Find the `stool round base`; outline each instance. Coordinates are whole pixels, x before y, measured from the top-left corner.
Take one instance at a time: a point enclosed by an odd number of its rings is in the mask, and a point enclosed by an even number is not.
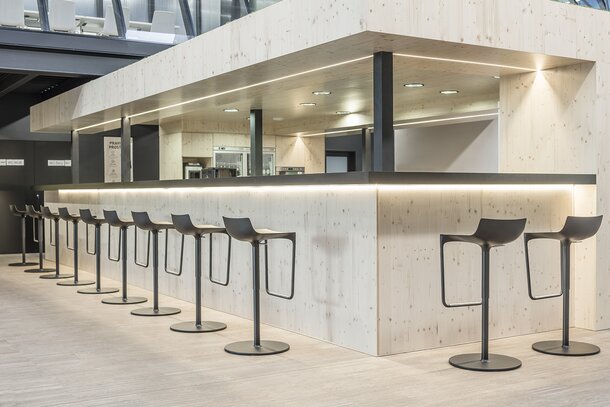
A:
[[[260,340],[260,346],[254,346],[253,341],[244,341],[231,343],[225,346],[225,351],[229,353],[238,355],[257,356],[270,355],[282,353],[288,351],[290,348],[289,344],[275,341]]]
[[[45,279],[63,279],[72,278],[75,276],[72,274],[58,274],[60,275],[54,274],[47,275],[49,274],[45,275],[38,276],[40,277],[38,278]]]
[[[119,292],[119,288],[99,288],[101,289],[93,288],[84,288],[86,289],[81,289],[77,290],[77,293],[84,294],[107,294]]]
[[[54,273],[57,271],[53,268],[38,268],[36,269],[27,269],[23,271],[26,273]]]
[[[122,305],[137,304],[146,302],[148,299],[144,297],[126,297],[128,298],[124,299],[121,297],[111,297],[113,298],[109,298],[102,300],[102,303],[112,305]]]
[[[187,322],[183,322],[174,324],[170,326],[170,330],[177,332],[188,333],[200,333],[213,332],[220,331],[226,329],[226,324],[220,322],[210,321],[202,321],[200,326],[195,325],[195,321],[191,321]]]
[[[10,266],[15,267],[30,266],[34,266],[39,264],[36,262],[19,262],[17,263],[11,263],[7,265]]]
[[[454,356],[449,359],[449,364],[455,367],[467,370],[478,371],[507,371],[519,368],[522,364],[520,360],[509,356],[494,354],[489,354],[489,359],[482,362],[480,353],[472,353],[470,354],[463,354]]]
[[[58,282],[57,285],[60,286],[82,286],[95,284],[95,282],[87,280],[80,280],[76,282],[72,281],[66,282]]]
[[[131,314],[137,316],[153,317],[158,316],[163,316],[174,315],[180,313],[182,309],[170,307],[159,307],[156,311],[151,306],[147,308],[143,308],[131,311]]]
[[[598,346],[582,342],[570,341],[568,347],[564,347],[561,340],[553,340],[549,341],[543,341],[532,344],[533,349],[539,352],[547,354],[563,356],[588,356],[597,354],[601,351]]]

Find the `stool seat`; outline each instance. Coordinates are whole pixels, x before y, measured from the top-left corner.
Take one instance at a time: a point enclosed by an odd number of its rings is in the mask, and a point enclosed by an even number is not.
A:
[[[252,243],[275,239],[286,239],[293,240],[296,236],[296,232],[281,232],[268,229],[255,229],[252,225],[250,218],[231,218],[223,217],[226,229],[231,236],[232,237],[238,240]]]
[[[112,210],[111,211],[105,210],[102,212],[104,213],[104,217],[106,221],[110,226],[124,228],[122,227],[127,227],[132,226],[136,223],[131,219],[125,220],[120,219],[116,211]]]
[[[31,217],[37,219],[42,219],[43,217],[41,212],[35,210],[34,206],[30,205],[26,205],[26,214]]]
[[[452,242],[460,242],[476,244],[480,246],[493,247],[501,246],[516,240],[523,232],[526,223],[526,219],[492,219],[482,218],[480,221],[476,231],[472,235],[441,234],[441,241],[445,243]]]
[[[70,214],[67,208],[58,208],[58,213],[60,218],[65,221],[68,222],[72,222],[79,221],[80,217],[79,215],[75,214]]]
[[[550,239],[575,243],[589,238],[595,235],[601,226],[603,216],[588,217],[584,217],[568,216],[562,229],[556,232],[534,232],[524,233],[525,240],[542,239]]]
[[[173,229],[174,227],[173,223],[164,221],[152,222],[147,212],[133,212],[132,210],[132,215],[134,224],[140,229],[148,231],[158,231],[162,230]]]
[[[103,218],[99,218],[93,215],[89,209],[81,209],[79,210],[80,216],[80,220],[84,223],[90,225],[101,225],[107,223],[105,219]]]
[[[58,221],[60,218],[59,214],[51,212],[50,208],[46,206],[43,206],[41,209],[42,216],[46,219],[52,220],[54,221]]]
[[[11,204],[9,207],[10,210],[13,215],[19,217],[24,217],[27,215],[26,210],[19,210],[16,206]]]
[[[226,228],[222,227],[213,225],[195,225],[193,224],[189,215],[176,215],[172,214],[172,218],[173,224],[176,230],[180,233],[184,235],[193,236],[200,236],[204,234],[217,233],[224,233]]]

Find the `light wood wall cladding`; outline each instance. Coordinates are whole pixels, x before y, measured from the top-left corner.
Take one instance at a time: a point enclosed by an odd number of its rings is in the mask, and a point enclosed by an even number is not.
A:
[[[375,355],[377,350],[376,231],[376,193],[373,188],[307,188],[243,188],[135,191],[47,192],[45,202],[54,210],[60,206],[66,206],[72,211],[82,208],[91,208],[92,212],[99,215],[103,209],[117,209],[120,216],[130,217],[130,210],[148,210],[153,220],[170,220],[170,214],[189,213],[195,223],[222,224],[222,216],[251,216],[255,227],[297,232],[296,283],[296,297],[290,302],[261,294],[262,322]],[[233,250],[231,284],[226,288],[204,282],[203,302],[205,306],[249,318],[252,312],[252,281],[250,244],[234,241]],[[161,272],[159,278],[160,293],[194,302],[193,240],[187,238],[183,274],[179,279]],[[288,290],[290,245],[274,242],[270,249],[270,264],[273,288]],[[129,228],[129,283],[151,290],[151,271],[135,266],[133,262],[133,228]],[[120,281],[120,264],[106,260],[108,244],[107,227],[102,231],[103,275]],[[80,266],[86,270],[94,271],[94,256],[85,255],[85,226],[80,224]],[[61,263],[72,265],[72,253],[65,248],[65,227],[62,220],[60,232]],[[216,251],[215,272],[224,273],[227,246],[223,243]],[[170,232],[170,265],[176,267],[179,242],[175,232]],[[114,254],[118,244],[117,233],[113,230],[112,249]],[[47,257],[54,258],[54,248],[47,247]],[[160,263],[163,264],[164,249],[162,242]],[[145,245],[145,236],[141,235],[140,244]],[[207,245],[204,241],[204,256],[207,256]]]
[[[348,2],[341,0],[285,0],[273,7],[226,25],[103,77],[32,108],[32,130],[37,131],[67,131],[72,123],[77,128],[115,118],[122,114],[132,114],[211,94],[281,77],[335,63],[369,55],[377,51],[388,51],[474,60],[532,68],[546,68],[578,62],[582,59],[592,61],[591,45],[585,42],[570,20],[566,32],[559,28],[566,25],[559,21],[580,12],[543,0],[508,2],[455,0],[448,4],[442,1],[414,0],[401,1],[359,0]],[[489,75],[515,73],[516,69],[471,66],[473,72]],[[596,17],[589,11],[582,23],[590,25]],[[189,107],[174,108],[172,114],[184,114]],[[160,119],[168,115],[159,114],[151,116]],[[242,33],[260,33],[246,37]]]
[[[170,213],[189,213],[195,222],[222,224],[222,216],[251,216],[255,226],[298,232],[296,295],[292,302],[262,296],[263,322],[374,355],[384,355],[477,341],[480,334],[480,311],[476,308],[446,310],[440,302],[439,233],[472,233],[481,217],[503,218],[528,217],[527,231],[559,230],[568,214],[594,214],[591,202],[594,187],[511,187],[433,188],[429,190],[424,187],[325,186],[319,187],[210,188],[175,190],[114,190],[47,192],[45,202],[53,209],[63,205],[74,211],[80,208],[90,208],[99,215],[104,209],[117,209],[121,216],[130,217],[130,210],[147,210],[153,220],[168,220]],[[527,295],[523,242],[522,238],[492,252],[491,333],[494,338],[558,329],[561,325],[561,299],[531,302]],[[251,256],[248,244],[234,243],[231,286],[224,288],[205,282],[203,301],[206,306],[249,318],[251,314]],[[446,248],[449,295],[455,300],[480,298],[480,250],[472,245],[451,244]],[[575,248],[573,259],[573,324],[589,328],[597,306],[590,290],[595,289],[592,255],[595,249],[594,240]],[[557,290],[560,284],[558,247],[556,242],[537,242],[532,245],[535,290],[547,292]],[[179,278],[160,273],[160,289],[162,293],[193,302],[193,242],[187,238],[184,274]],[[287,290],[289,265],[289,245],[274,242],[271,253],[272,284]],[[151,290],[150,271],[133,265],[133,229],[129,230],[129,282]],[[226,241],[219,239],[214,264],[215,276],[220,279],[224,272]],[[177,267],[179,245],[178,234],[170,232],[169,264]],[[104,276],[120,280],[120,265],[104,258],[102,264]],[[65,247],[65,230],[62,222],[60,242],[62,263],[72,265],[72,254]],[[94,270],[94,258],[81,251],[81,267],[87,270]],[[145,234],[139,233],[138,256],[144,256]],[[105,257],[109,242],[106,228],[102,234],[102,251]],[[114,254],[118,244],[118,236],[116,230],[110,243]],[[81,224],[81,249],[85,244],[85,231]],[[55,252],[47,247],[47,255],[52,258]],[[165,253],[161,243],[161,265]]]
[[[591,108],[595,103],[595,69],[593,64],[587,63],[552,69],[535,73],[504,76],[500,81],[500,172],[580,173],[593,173],[597,171],[596,152],[598,148],[597,135],[595,131],[595,110]]]
[[[416,190],[380,189],[378,207],[379,354],[383,355],[480,341],[480,307],[448,309],[441,304],[439,237],[441,233],[472,234],[476,228],[481,217],[498,218],[528,218],[526,231],[552,231],[561,229],[566,216],[573,213],[573,194],[571,188],[534,189],[521,190],[510,188],[490,191],[485,189],[463,190],[449,188],[445,190]],[[552,330],[561,328],[561,299],[534,302],[529,299],[527,289],[523,237],[504,247],[493,249],[491,254],[490,335],[495,338]],[[452,303],[480,300],[481,262],[480,250],[476,245],[451,243],[446,246],[448,297]],[[531,244],[531,258],[534,276],[534,287],[538,293],[558,291],[560,282],[559,266],[560,256],[557,242],[541,241]],[[591,272],[579,267],[578,273]],[[577,277],[575,287],[582,281]]]

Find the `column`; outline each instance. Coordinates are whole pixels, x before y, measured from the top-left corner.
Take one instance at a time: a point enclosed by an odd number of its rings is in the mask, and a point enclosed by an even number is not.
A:
[[[374,54],[373,65],[374,125],[374,131],[372,143],[372,170],[375,171],[395,171],[394,162],[393,93],[393,54],[390,52],[379,52]]]
[[[262,109],[252,109],[250,112],[250,158],[251,176],[263,176],[263,128]]]
[[[77,130],[73,130],[71,133],[71,161],[72,183],[76,184],[80,183],[79,172],[79,142],[80,136]]]
[[[121,182],[131,182],[131,138],[131,130],[130,119],[124,116],[121,120]]]

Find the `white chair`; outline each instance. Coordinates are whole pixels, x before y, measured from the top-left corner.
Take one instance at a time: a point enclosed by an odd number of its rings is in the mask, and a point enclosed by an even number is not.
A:
[[[102,31],[102,34],[108,36],[118,36],[118,31],[114,14],[114,10],[112,5],[107,5],[105,11],[104,23]],[[129,29],[130,13],[129,8],[123,7],[123,12],[125,20],[126,28]]]
[[[65,32],[74,32],[76,28],[76,10],[74,1],[70,0],[50,0],[49,7],[49,25],[51,30]]]
[[[24,0],[0,0],[0,25],[4,26],[17,27],[25,27],[24,12]]]
[[[176,16],[175,12],[169,11],[154,11],[150,32],[170,34],[175,34],[175,26]]]

